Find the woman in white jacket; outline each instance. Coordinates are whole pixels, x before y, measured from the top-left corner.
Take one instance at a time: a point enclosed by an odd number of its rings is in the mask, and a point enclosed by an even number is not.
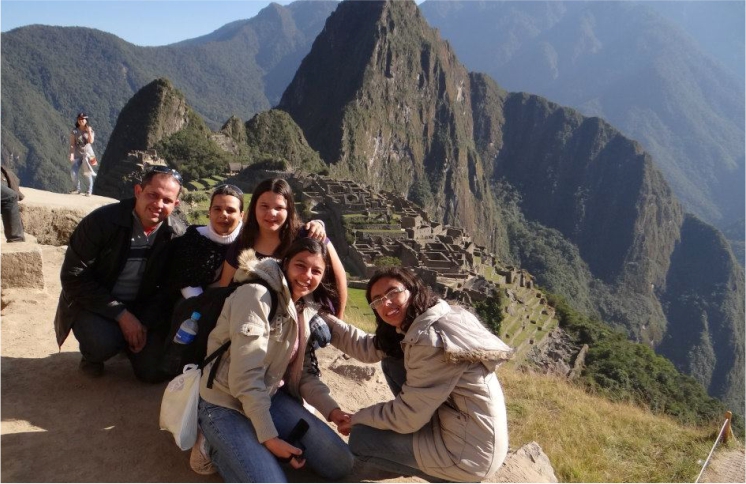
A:
[[[332,330],[332,344],[349,355],[364,362],[382,361],[385,376],[395,399],[361,409],[338,429],[343,433],[350,432],[349,444],[352,452],[362,464],[361,473],[368,465],[400,475],[415,475],[430,480],[479,481],[493,474],[505,459],[508,447],[507,421],[503,394],[495,373],[495,366],[512,355],[512,350],[483,326],[474,315],[437,297],[422,281],[406,268],[393,267],[377,271],[368,283],[366,297],[375,313],[377,325],[375,335],[370,335],[331,316],[325,316]]]
[[[242,253],[234,280],[244,283],[227,298],[215,327],[209,335],[207,353],[210,354],[230,339],[230,346],[224,355],[204,369],[200,389],[199,424],[208,443],[207,453],[223,478],[229,482],[286,482],[280,462],[285,462],[297,469],[306,464],[326,481],[340,479],[352,470],[353,458],[346,444],[330,427],[304,408],[302,398],[317,409],[322,416],[338,425],[348,421],[349,417],[330,396],[329,390],[321,380],[309,338],[311,334],[309,322],[317,312],[318,302],[329,295],[321,282],[328,265],[325,245],[313,239],[303,238],[295,241],[288,249],[281,263],[271,258],[257,261],[251,249]],[[306,433],[293,441],[290,433],[302,418],[309,425]],[[276,313],[270,321],[272,293],[277,297]],[[259,277],[271,288],[250,281]]]

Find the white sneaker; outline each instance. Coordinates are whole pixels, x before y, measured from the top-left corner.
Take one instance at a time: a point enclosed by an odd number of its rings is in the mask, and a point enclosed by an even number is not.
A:
[[[197,440],[191,451],[190,460],[190,468],[196,473],[202,475],[210,475],[215,474],[217,470],[212,463],[206,448],[206,441],[202,432],[198,430]]]

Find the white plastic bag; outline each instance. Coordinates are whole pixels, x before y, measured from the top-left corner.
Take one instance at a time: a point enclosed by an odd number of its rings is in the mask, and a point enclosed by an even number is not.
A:
[[[174,378],[166,387],[161,404],[159,424],[161,430],[167,430],[173,434],[177,446],[182,450],[187,450],[195,445],[198,427],[198,406],[201,371],[197,364],[189,364],[184,367],[183,373]]]

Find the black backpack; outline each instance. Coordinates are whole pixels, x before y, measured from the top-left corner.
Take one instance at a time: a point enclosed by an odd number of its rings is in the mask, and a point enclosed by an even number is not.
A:
[[[215,326],[223,308],[225,300],[242,284],[258,284],[267,288],[271,297],[269,320],[274,319],[278,304],[278,298],[276,293],[267,282],[260,278],[256,278],[243,283],[226,287],[216,287],[206,288],[204,292],[198,296],[182,300],[176,304],[173,311],[170,331],[167,339],[162,368],[171,378],[181,373],[184,366],[191,363],[198,364],[202,367],[206,364],[205,360],[208,336]],[[194,311],[199,312],[201,316],[198,322],[198,330],[193,342],[187,345],[178,344],[173,341],[175,335],[183,321],[191,317]],[[225,351],[230,343],[230,339],[223,349],[221,353]],[[214,358],[218,356],[215,351],[210,357]]]

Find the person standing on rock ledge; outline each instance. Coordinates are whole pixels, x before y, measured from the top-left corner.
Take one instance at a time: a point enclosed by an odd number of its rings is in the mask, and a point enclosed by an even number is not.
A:
[[[98,209],[83,218],[71,236],[61,271],[62,289],[54,322],[58,345],[62,346],[71,329],[78,341],[82,357],[79,368],[86,374],[96,378],[104,373],[104,362],[124,350],[130,360],[136,377],[143,381],[156,383],[165,380],[166,376],[159,368],[169,324],[171,308],[164,282],[169,261],[170,241],[184,232],[184,224],[170,213],[178,206],[182,179],[177,171],[164,166],[153,166],[146,171],[140,183],[134,187],[134,197]]]
[[[91,164],[95,157],[91,145],[94,141],[94,132],[92,127],[88,123],[88,115],[84,112],[80,112],[77,116],[76,124],[70,135],[70,152],[69,156],[71,165],[71,177],[74,187],[72,194],[84,194],[89,197],[92,193],[94,172]],[[80,175],[86,177],[88,184],[86,193],[81,191]]]

